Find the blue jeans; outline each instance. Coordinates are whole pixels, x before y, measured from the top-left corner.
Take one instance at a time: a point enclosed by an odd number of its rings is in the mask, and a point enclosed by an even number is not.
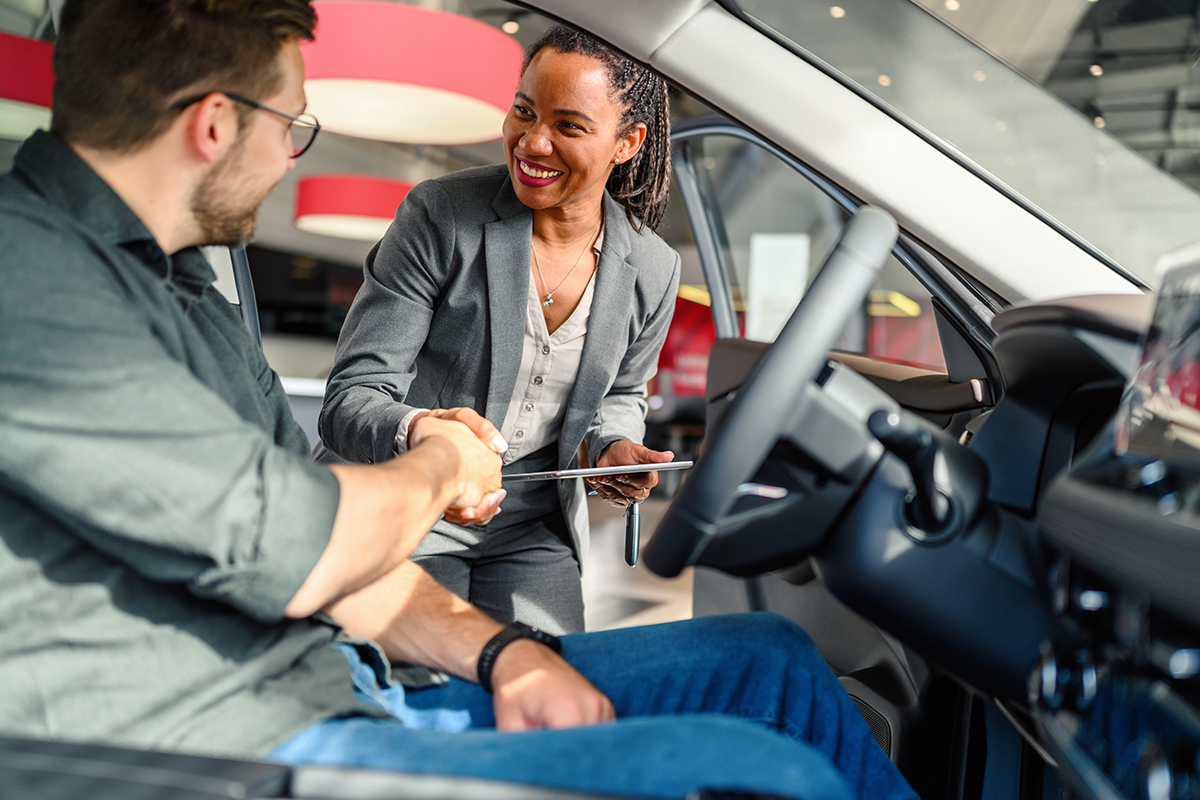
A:
[[[863,719],[800,627],[774,614],[744,614],[563,637],[563,656],[612,700],[619,718],[616,723],[582,728],[511,733],[495,732],[492,698],[474,683],[455,679],[445,686],[406,691],[400,716],[410,716],[409,725],[442,728],[470,724],[462,733],[408,727],[396,721],[361,717],[330,720],[316,724],[274,750],[268,758],[292,765],[318,764],[486,778],[585,792],[680,798],[700,790],[758,793],[800,798],[917,799],[872,737]]]

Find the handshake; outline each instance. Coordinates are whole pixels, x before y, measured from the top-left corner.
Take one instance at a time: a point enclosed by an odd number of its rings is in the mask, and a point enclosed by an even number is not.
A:
[[[485,525],[501,511],[500,504],[508,493],[501,486],[501,456],[508,446],[498,429],[471,408],[425,410],[414,416],[409,425],[408,442],[410,450],[434,440],[453,451],[457,461],[456,478],[459,487],[455,499],[445,513],[445,520],[455,523]],[[619,507],[645,500],[658,481],[657,471],[589,477],[585,479],[590,489],[611,505]],[[596,467],[611,467],[671,462],[674,454],[668,451],[656,451],[627,440],[618,440],[606,447],[597,462]]]

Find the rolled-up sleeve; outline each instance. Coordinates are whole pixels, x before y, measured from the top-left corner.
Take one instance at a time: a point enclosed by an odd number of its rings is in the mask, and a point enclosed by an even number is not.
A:
[[[276,445],[267,430],[244,419],[177,354],[188,351],[186,332],[171,326],[170,304],[156,306],[147,286],[123,285],[119,275],[78,241],[30,221],[6,262],[31,266],[10,271],[0,294],[0,475],[5,491],[41,508],[90,545],[151,580],[182,584],[199,596],[220,600],[261,621],[277,621],[327,545],[338,503],[338,481],[326,468]]]

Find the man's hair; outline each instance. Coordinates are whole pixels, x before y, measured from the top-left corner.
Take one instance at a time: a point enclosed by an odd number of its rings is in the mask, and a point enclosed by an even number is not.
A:
[[[316,17],[308,0],[68,0],[63,10],[54,52],[54,81],[51,131],[66,141],[100,149],[130,152],[152,141],[170,125],[180,111],[172,105],[179,100],[216,91],[231,91],[257,100],[278,92],[284,78],[276,60],[283,44],[293,38],[311,39]],[[253,110],[239,107],[239,122]]]
[[[624,108],[618,135],[623,135],[638,123],[646,124],[646,138],[636,156],[613,169],[606,186],[611,195],[624,206],[629,221],[638,231],[647,226],[656,231],[665,216],[671,177],[670,122],[667,83],[652,70],[628,58],[588,35],[566,25],[553,25],[526,50],[522,74],[539,51],[547,47],[569,54],[581,54],[595,58],[603,65],[608,77],[610,93]]]

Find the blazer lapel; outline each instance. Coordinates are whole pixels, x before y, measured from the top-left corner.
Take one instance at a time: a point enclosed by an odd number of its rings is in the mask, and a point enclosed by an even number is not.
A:
[[[619,369],[624,353],[629,321],[634,308],[633,297],[638,268],[628,260],[632,249],[631,238],[634,234],[625,217],[625,209],[605,192],[606,223],[600,262],[597,272],[591,312],[587,321],[587,331],[575,386],[571,396],[560,440],[559,467],[565,467],[573,458],[613,377]],[[591,454],[593,462],[599,454]]]
[[[507,180],[492,204],[499,218],[485,225],[484,240],[491,343],[490,377],[485,416],[499,429],[503,424],[520,365],[523,348],[529,278],[530,242],[532,231],[532,212],[517,200]]]

